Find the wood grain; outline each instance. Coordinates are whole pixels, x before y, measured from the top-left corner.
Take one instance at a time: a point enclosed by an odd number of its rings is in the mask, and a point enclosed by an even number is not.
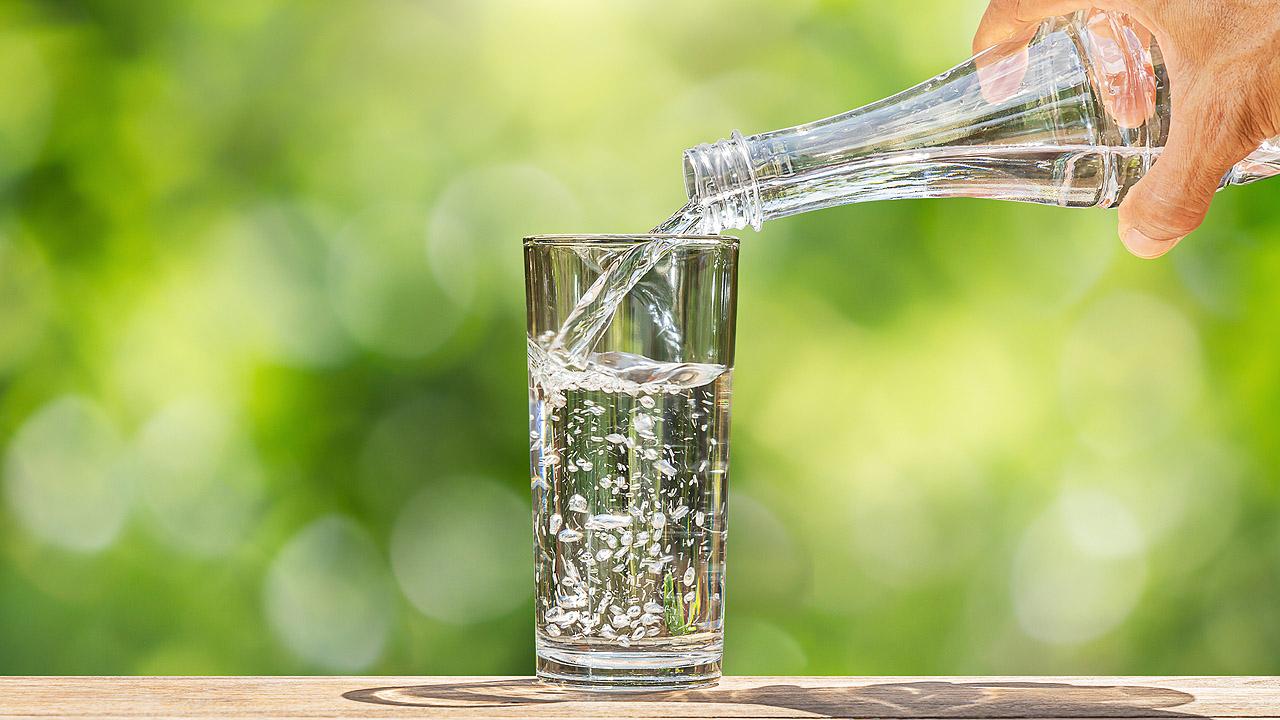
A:
[[[605,694],[570,691],[543,685],[528,678],[462,677],[0,677],[0,718],[29,717],[164,718],[660,718],[1013,718],[1043,720],[1074,718],[1280,718],[1280,678],[1262,677],[729,677],[715,687],[698,690],[643,694]]]

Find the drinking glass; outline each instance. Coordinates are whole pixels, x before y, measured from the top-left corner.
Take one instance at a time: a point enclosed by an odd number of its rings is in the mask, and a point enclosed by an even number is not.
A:
[[[524,240],[527,298],[537,674],[546,681],[600,690],[657,690],[709,684],[721,676],[726,506],[728,483],[730,391],[735,336],[737,239],[719,236],[651,235],[535,236]],[[598,326],[595,333],[570,332],[565,322],[592,304]]]

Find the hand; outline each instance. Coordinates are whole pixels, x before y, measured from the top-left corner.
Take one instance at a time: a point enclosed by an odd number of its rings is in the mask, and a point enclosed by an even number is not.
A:
[[[1002,43],[1026,44],[1043,18],[1091,9],[1121,12],[1136,21],[1116,42],[1149,46],[1153,36],[1164,56],[1170,83],[1173,122],[1161,157],[1127,195],[1120,208],[1119,231],[1122,242],[1137,257],[1154,258],[1164,254],[1202,223],[1223,176],[1267,139],[1280,134],[1280,0],[991,0],[974,40],[975,52]],[[1141,124],[1154,110],[1154,86],[1114,88],[1106,104],[1119,123],[1130,126]]]

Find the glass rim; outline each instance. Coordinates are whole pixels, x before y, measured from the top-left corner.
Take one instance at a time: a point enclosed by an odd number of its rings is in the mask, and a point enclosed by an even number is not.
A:
[[[649,233],[623,234],[583,233],[581,234],[549,234],[526,236],[523,240],[525,245],[542,246],[568,246],[588,244],[613,245],[633,245],[657,239],[678,239],[686,241],[685,246],[699,248],[737,247],[741,241],[737,237],[724,235]]]

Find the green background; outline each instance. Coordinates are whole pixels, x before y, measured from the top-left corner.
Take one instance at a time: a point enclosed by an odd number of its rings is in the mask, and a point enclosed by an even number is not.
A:
[[[0,536],[0,673],[529,673],[533,670],[521,236],[538,232],[637,232],[652,226],[683,202],[679,151],[699,142],[811,121],[886,96],[964,59],[981,1],[465,0],[330,2],[6,2],[0,5],[0,447],[4,454]],[[971,200],[900,202],[836,208],[742,233],[726,662],[728,673],[1280,673],[1278,479],[1280,187],[1263,183],[1220,195],[1205,227],[1159,262],[1129,258],[1114,237],[1115,214]]]

